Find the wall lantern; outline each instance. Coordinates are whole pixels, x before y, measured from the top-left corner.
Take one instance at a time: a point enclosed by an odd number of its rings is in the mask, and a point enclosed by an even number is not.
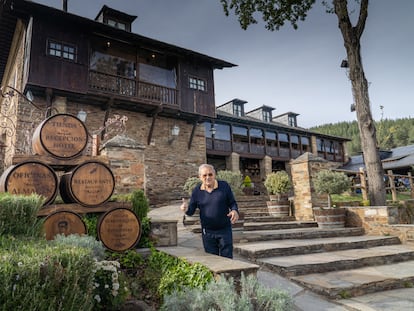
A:
[[[180,130],[179,126],[175,125],[174,125],[172,129],[171,134],[173,137],[177,137],[179,134]]]
[[[179,126],[178,125],[174,125],[172,128],[171,133],[171,138],[169,138],[168,143],[170,144],[178,137],[180,130]]]
[[[86,112],[81,109],[78,113],[77,116],[77,118],[83,122],[85,122],[87,117],[87,112]]]
[[[214,138],[214,137],[216,133],[216,129],[213,124],[210,129],[211,134],[213,138]]]

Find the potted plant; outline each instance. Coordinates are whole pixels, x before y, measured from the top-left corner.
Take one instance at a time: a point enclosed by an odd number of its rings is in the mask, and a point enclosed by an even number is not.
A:
[[[253,185],[251,179],[248,175],[246,175],[243,181],[243,192],[247,195],[253,195],[254,190]]]
[[[325,169],[316,174],[313,180],[313,185],[316,192],[320,194],[327,194],[327,207],[314,208],[314,217],[320,228],[335,228],[344,227],[346,208],[340,207],[332,206],[331,201],[331,194],[340,194],[350,189],[350,182],[345,173]]]
[[[267,201],[268,210],[270,215],[277,216],[289,216],[290,208],[288,197],[288,191],[292,188],[292,184],[289,176],[286,171],[276,171],[278,172],[273,172],[267,175],[264,184],[269,196],[269,201]]]

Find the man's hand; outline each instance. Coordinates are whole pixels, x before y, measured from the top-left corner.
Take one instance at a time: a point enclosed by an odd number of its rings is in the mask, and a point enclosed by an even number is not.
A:
[[[184,213],[187,212],[188,208],[188,203],[187,199],[183,198],[182,199],[182,203],[180,207],[180,208]]]
[[[230,219],[230,220],[232,224],[235,224],[239,218],[239,215],[237,211],[233,210],[231,211],[226,215],[231,218]]]

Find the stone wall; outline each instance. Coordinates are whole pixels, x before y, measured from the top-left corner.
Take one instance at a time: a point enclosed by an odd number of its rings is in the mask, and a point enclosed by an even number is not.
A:
[[[318,194],[314,191],[312,179],[316,173],[324,169],[330,169],[336,167],[338,164],[333,163],[319,157],[317,157],[310,153],[306,153],[295,159],[290,162],[292,183],[294,187],[294,206],[295,216],[297,220],[303,220],[305,221],[314,219],[313,214],[313,207],[323,207],[327,205],[327,195]]]
[[[404,208],[393,206],[371,206],[367,207],[347,207],[346,221],[345,226],[350,227],[363,227],[367,235],[387,235],[398,236],[403,243],[414,242],[414,225],[410,223],[403,223],[408,221],[404,213]]]

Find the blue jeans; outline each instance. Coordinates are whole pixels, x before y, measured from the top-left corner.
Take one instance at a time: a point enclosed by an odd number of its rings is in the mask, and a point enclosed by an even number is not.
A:
[[[233,258],[233,246],[232,229],[230,225],[228,228],[217,230],[211,230],[203,228],[202,231],[202,239],[205,252],[216,255],[229,258]]]

